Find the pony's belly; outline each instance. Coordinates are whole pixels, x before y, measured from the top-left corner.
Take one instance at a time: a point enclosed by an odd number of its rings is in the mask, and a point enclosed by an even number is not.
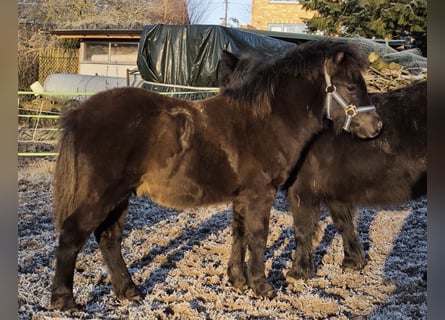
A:
[[[156,181],[158,182],[143,181],[136,189],[136,193],[137,197],[145,195],[150,197],[156,203],[163,206],[176,209],[182,209],[199,206],[206,204],[203,198],[203,190],[195,184],[190,181],[176,181],[179,179],[169,179],[162,182]]]

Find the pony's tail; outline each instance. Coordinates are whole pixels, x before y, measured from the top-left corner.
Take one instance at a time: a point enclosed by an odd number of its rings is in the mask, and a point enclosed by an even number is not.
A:
[[[53,178],[52,195],[53,207],[56,229],[59,233],[61,230],[64,222],[73,212],[77,208],[78,196],[78,176],[77,159],[75,149],[75,141],[74,136],[71,130],[65,126],[61,131],[61,136],[58,147],[58,154]]]

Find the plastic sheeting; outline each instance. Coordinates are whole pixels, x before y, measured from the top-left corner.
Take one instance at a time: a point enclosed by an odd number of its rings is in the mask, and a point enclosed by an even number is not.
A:
[[[288,42],[238,29],[214,25],[161,25],[145,25],[141,35],[137,63],[142,79],[152,82],[168,84],[202,87],[218,87],[218,76],[220,68],[220,58],[223,50],[238,54],[245,51],[260,51],[262,54],[272,56],[280,53],[287,48],[295,45]]]

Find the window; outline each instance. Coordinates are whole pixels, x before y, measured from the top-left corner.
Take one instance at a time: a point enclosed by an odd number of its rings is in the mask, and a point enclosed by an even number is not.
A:
[[[136,63],[138,50],[138,43],[112,42],[101,42],[82,42],[81,47],[81,62],[85,62],[111,64],[130,64],[132,65]]]
[[[306,31],[306,26],[304,23],[298,24],[287,24],[273,23],[269,23],[268,26],[268,30],[273,31],[283,32],[294,33],[305,33]]]
[[[84,42],[86,43],[81,43],[83,44],[83,48],[82,61],[89,62],[100,62],[107,63],[108,61],[109,43],[100,43]]]
[[[138,48],[138,44],[134,43],[111,43],[110,54],[110,62],[113,63],[117,63],[115,64],[122,63],[133,64],[136,62],[137,58]]]

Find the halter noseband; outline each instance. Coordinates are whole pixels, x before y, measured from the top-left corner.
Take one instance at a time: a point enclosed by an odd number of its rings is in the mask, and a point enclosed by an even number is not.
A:
[[[331,116],[331,112],[332,98],[336,100],[337,103],[341,105],[344,110],[346,117],[343,127],[344,130],[349,132],[349,127],[351,123],[353,117],[360,113],[371,111],[373,111],[376,109],[374,105],[365,106],[357,107],[353,104],[347,104],[340,94],[336,91],[336,87],[331,82],[331,78],[326,69],[326,61],[324,67],[324,73],[326,85],[326,97],[325,101],[326,115],[328,119],[332,120]]]

